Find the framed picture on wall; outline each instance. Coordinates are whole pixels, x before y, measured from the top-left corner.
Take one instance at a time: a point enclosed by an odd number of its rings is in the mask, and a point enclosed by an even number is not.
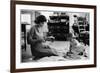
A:
[[[19,72],[36,71],[51,70],[68,69],[83,68],[87,68],[96,67],[96,6],[92,5],[84,5],[72,4],[52,3],[40,2],[20,1],[11,1],[11,72]]]

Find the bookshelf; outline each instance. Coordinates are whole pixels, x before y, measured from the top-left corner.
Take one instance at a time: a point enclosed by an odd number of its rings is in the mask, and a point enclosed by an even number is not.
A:
[[[69,32],[69,16],[67,15],[57,15],[55,16],[49,16],[50,18],[48,21],[49,35],[51,35],[55,37],[55,40],[60,41],[66,41],[67,40],[67,36]]]
[[[89,25],[87,21],[86,22],[86,18],[82,17],[78,17],[78,24],[79,36],[80,42],[84,42],[82,43],[87,44],[89,45]]]

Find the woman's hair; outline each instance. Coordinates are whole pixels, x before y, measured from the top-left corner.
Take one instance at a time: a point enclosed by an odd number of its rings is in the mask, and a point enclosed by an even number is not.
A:
[[[46,17],[44,15],[40,15],[37,17],[36,18],[34,22],[37,24],[41,24],[39,23],[46,22],[47,21]]]

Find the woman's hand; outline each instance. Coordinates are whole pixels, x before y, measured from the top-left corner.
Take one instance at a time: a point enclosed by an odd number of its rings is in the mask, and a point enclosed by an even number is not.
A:
[[[44,45],[42,46],[46,49],[50,49],[51,48],[47,45],[42,44]]]
[[[47,37],[45,37],[45,40],[48,41],[54,41],[55,37],[51,36]]]

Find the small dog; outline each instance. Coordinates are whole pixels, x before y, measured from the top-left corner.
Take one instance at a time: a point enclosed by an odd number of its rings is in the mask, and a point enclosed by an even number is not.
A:
[[[73,58],[77,56],[77,57],[84,56],[82,57],[87,57],[87,55],[85,51],[87,49],[85,45],[79,42],[79,41],[72,37],[72,35],[71,33],[69,38],[70,44],[70,49],[68,53],[67,51],[67,56],[73,57]]]

